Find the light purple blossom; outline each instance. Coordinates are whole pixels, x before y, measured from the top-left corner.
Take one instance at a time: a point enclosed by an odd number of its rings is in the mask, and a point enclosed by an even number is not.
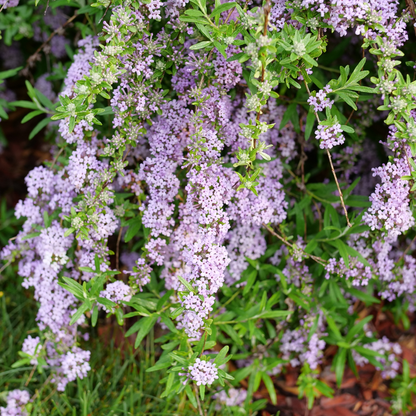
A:
[[[194,364],[188,367],[189,375],[190,379],[195,382],[197,386],[206,385],[210,386],[218,377],[218,369],[213,362],[207,361],[197,358]]]
[[[320,149],[332,149],[334,146],[341,145],[345,142],[345,138],[342,134],[341,124],[337,123],[329,127],[322,124],[318,125],[315,135],[317,140],[320,140]]]

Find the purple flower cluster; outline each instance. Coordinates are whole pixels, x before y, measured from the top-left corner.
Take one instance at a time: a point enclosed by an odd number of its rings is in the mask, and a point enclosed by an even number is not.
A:
[[[218,401],[218,405],[215,408],[220,411],[222,406],[226,407],[233,406],[241,407],[243,404],[247,396],[247,391],[243,389],[230,388],[226,393],[224,390],[214,394],[213,397]]]
[[[189,374],[189,378],[196,383],[197,386],[206,385],[210,386],[218,377],[218,369],[214,363],[197,358],[194,363],[188,367]]]
[[[67,382],[74,381],[77,377],[82,379],[86,376],[88,372],[91,368],[89,364],[90,355],[91,355],[90,351],[85,351],[77,347],[73,347],[71,350],[66,353],[62,360],[61,367],[63,377],[59,377],[58,390],[63,391]]]
[[[313,334],[309,342],[307,340],[307,331],[303,328],[296,330],[286,330],[282,336],[280,350],[282,353],[282,359],[289,360],[292,367],[297,367],[304,364],[306,361],[312,369],[316,369],[320,362],[323,356],[323,352],[326,345],[325,341],[319,338],[318,334]]]
[[[382,370],[381,374],[384,379],[392,379],[396,377],[400,369],[400,362],[397,360],[402,352],[401,346],[397,343],[390,342],[385,336],[380,339],[369,344],[365,344],[364,347],[371,350],[376,352],[384,356],[384,357],[375,356],[374,358],[383,365],[384,369]],[[368,359],[360,355],[352,349],[353,358],[357,366],[363,366],[368,363],[369,363]],[[371,332],[369,332],[368,336],[371,336]]]
[[[0,416],[28,416],[29,414],[25,408],[25,405],[30,401],[30,396],[28,392],[24,390],[13,390],[8,393],[6,399],[7,406],[4,408],[0,408]]]
[[[394,163],[390,162],[379,167],[373,169],[373,176],[379,176],[381,180],[381,184],[377,184],[374,193],[371,194],[370,199],[372,205],[364,215],[363,220],[373,229],[386,230],[389,236],[395,237],[411,228],[415,223],[409,204],[409,193],[410,189],[409,182],[401,179],[402,176],[409,175],[409,168],[405,159],[395,159]]]
[[[118,304],[118,303],[123,302],[129,302],[132,296],[132,291],[130,287],[121,281],[116,281],[116,282],[108,284],[105,290],[100,293],[100,296]],[[108,312],[110,312],[110,310],[104,306],[103,308]]]
[[[329,126],[319,124],[315,134],[316,135],[316,139],[320,141],[320,149],[332,149],[334,146],[341,145],[345,142],[345,138],[342,133],[341,125],[338,123],[333,124],[335,125]]]
[[[328,94],[333,91],[332,90],[329,85],[326,85],[323,89],[318,91],[315,96],[311,95],[308,99],[308,102],[310,106],[312,106],[315,112],[322,111],[327,108],[331,108],[334,103],[334,101],[327,98],[327,94]]]
[[[33,338],[29,335],[25,340],[23,343],[22,347],[22,351],[32,357],[33,357],[30,362],[32,365],[36,365],[38,362],[37,358],[41,352],[42,346],[40,342],[40,338],[38,337]]]
[[[308,342],[308,335],[309,331],[312,326],[315,316],[310,315],[301,320],[302,327],[294,330],[285,330],[281,339],[280,351],[284,360],[288,360],[293,367],[297,367],[307,362],[312,370],[316,369],[320,362],[323,356],[323,352],[326,345],[325,341],[320,338],[326,335],[324,331],[325,329],[324,321],[322,313],[319,313],[317,332],[312,335]]]
[[[331,275],[337,275],[347,279],[351,280],[353,286],[367,286],[369,282],[372,277],[371,267],[365,265],[355,257],[349,256],[349,266],[347,267],[345,263],[343,258],[337,260],[333,258],[329,259],[328,263],[325,268],[326,272],[325,278],[329,279]]]

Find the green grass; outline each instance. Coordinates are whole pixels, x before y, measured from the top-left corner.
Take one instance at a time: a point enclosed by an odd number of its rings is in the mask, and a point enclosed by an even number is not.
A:
[[[106,348],[94,329],[91,333],[91,340],[83,346],[91,350],[91,370],[87,378],[68,384],[65,393],[57,392],[53,384],[49,383],[50,377],[49,371],[39,374],[36,370],[31,378],[32,367],[12,368],[12,364],[20,358],[18,353],[27,334],[36,335],[37,328],[35,320],[37,306],[29,291],[22,289],[20,280],[12,269],[7,268],[0,283],[1,296],[0,305],[0,392],[16,389],[27,389],[34,399],[31,416],[42,415],[58,416],[69,415],[85,416],[92,415],[124,416],[137,415],[177,415],[184,416],[196,414],[195,409],[189,406],[184,396],[160,399],[164,387],[159,382],[164,373],[157,372],[146,373],[146,369],[152,366],[157,358],[151,335],[137,351],[127,342],[117,347],[112,339]],[[30,383],[26,384],[30,377]]]

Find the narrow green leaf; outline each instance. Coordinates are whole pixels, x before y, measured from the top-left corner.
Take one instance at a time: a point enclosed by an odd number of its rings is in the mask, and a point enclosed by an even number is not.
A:
[[[249,292],[255,281],[257,276],[257,270],[253,270],[249,275],[247,279],[247,283],[245,287],[244,288],[243,293],[244,297]]]
[[[141,342],[155,324],[158,318],[158,316],[157,315],[153,315],[142,319],[144,321],[137,335],[135,342],[135,349],[136,347],[137,349]]]
[[[340,348],[334,358],[334,362],[336,378],[337,383],[338,387],[340,387],[342,382],[343,376],[344,373],[346,360],[347,350],[343,348]]]
[[[228,346],[224,346],[221,350],[217,355],[215,358],[214,363],[218,366],[222,365],[223,363],[223,361],[227,354],[229,350],[229,348]]]
[[[178,280],[184,285],[189,292],[195,292],[195,288],[192,287],[192,285],[180,276],[178,276]]]
[[[199,389],[201,400],[204,401],[205,395],[205,385],[201,385]]]
[[[212,12],[210,16],[213,17],[222,13],[223,12],[233,8],[237,5],[236,4],[235,2],[230,2],[232,3],[226,3],[219,5],[221,6],[216,7],[214,11]]]
[[[212,45],[212,42],[210,41],[204,41],[200,42],[191,46],[190,47],[189,49],[193,50],[197,50],[202,49],[211,45]]]
[[[44,114],[44,112],[40,110],[36,110],[29,113],[22,119],[21,123],[23,124],[35,117],[41,114]]]
[[[98,308],[96,305],[93,310],[91,321],[92,326],[95,327],[98,319]]]
[[[271,378],[267,373],[263,372],[262,373],[262,378],[269,394],[272,404],[276,405],[277,403],[277,397],[275,388],[273,382]]]
[[[79,320],[79,319],[85,312],[89,310],[89,306],[87,303],[83,303],[80,307],[72,317],[70,323],[70,325],[72,325]]]
[[[192,405],[195,409],[198,409],[197,401],[193,392],[189,384],[185,387],[185,391]]]

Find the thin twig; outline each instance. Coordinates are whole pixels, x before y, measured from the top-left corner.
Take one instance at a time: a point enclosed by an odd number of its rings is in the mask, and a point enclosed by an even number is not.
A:
[[[10,260],[1,268],[0,269],[0,274],[10,265],[12,261]]]
[[[411,242],[402,254],[398,261],[396,262],[398,263],[402,260],[409,250],[413,244],[416,240],[416,234],[415,236],[412,240]]]
[[[239,288],[239,290],[235,293],[234,293],[232,297],[227,300],[222,306],[222,308],[223,308],[235,299],[240,293],[243,289],[244,288]],[[211,318],[213,318],[217,317],[220,313],[220,310],[218,310],[216,314]]]
[[[123,227],[120,227],[120,229],[117,240],[116,251],[116,270],[119,270],[119,253],[120,243]]]
[[[9,0],[6,0],[3,4],[0,10],[1,13],[2,11],[7,4]]]
[[[331,155],[328,149],[326,149],[327,154],[330,164],[331,168],[336,184],[339,193],[341,204],[342,205],[346,220],[349,227],[352,227],[348,217],[348,213],[345,205],[342,192],[335,172],[333,164]],[[307,90],[309,96],[311,96],[311,94],[308,86],[306,81],[304,79],[304,83]],[[317,113],[317,112],[314,111],[314,112],[319,125],[320,121],[319,117]]]
[[[25,384],[25,387],[27,387],[30,382],[31,378],[32,379],[34,372],[37,367],[37,363],[36,365],[34,365]]]
[[[205,416],[205,412],[204,412],[200,402],[198,390],[195,384],[193,385],[196,398],[198,406],[198,411],[199,409],[200,416]]]
[[[207,338],[207,331],[205,331],[204,339],[204,343],[200,354],[199,357],[200,359],[202,356],[204,351]]]
[[[62,147],[54,159],[52,164],[50,168],[52,170],[58,159],[61,154],[65,148],[66,147]]]
[[[41,388],[36,390],[35,394],[31,397],[30,401],[33,402],[39,394],[39,392],[41,392],[45,386],[49,383],[50,379],[52,379],[53,375],[51,374],[50,374],[42,385]],[[55,392],[56,392],[56,389],[52,391]],[[42,401],[45,402],[45,400]]]
[[[326,149],[331,168],[336,184],[339,194],[341,202],[344,212],[347,222],[348,226],[351,228],[352,226],[350,222],[348,217],[348,213],[344,202],[342,191],[339,184],[334,168],[331,155],[328,149]]]
[[[107,7],[104,14],[100,20],[99,23],[100,24],[105,17],[108,11],[112,4],[112,0]]]
[[[415,4],[414,0],[406,0],[407,7],[410,13],[413,18],[414,22],[416,19],[416,13]],[[414,29],[416,35],[416,26],[414,26]]]
[[[313,198],[312,201],[314,203],[315,207],[317,210],[319,218],[319,231],[323,230],[322,229],[322,214],[319,207],[317,203]]]
[[[293,245],[290,243],[284,238],[276,232],[268,225],[264,223],[261,224],[269,231],[269,232],[280,240],[287,246],[293,249]],[[317,256],[315,256],[305,252],[303,249],[297,246],[297,249],[301,250],[303,255],[307,257],[324,266],[326,265],[327,261]]]
[[[267,0],[266,4],[264,7],[264,19],[263,36],[265,37],[267,34],[268,24],[269,20],[269,16],[271,8],[270,5],[269,0]],[[264,82],[265,74],[265,67],[263,63],[262,64],[262,69],[261,78],[260,82],[263,83]],[[260,119],[261,111],[261,107],[260,109],[257,113],[256,119],[257,123]],[[253,142],[253,147],[255,150],[256,146],[256,140],[254,137]]]
[[[38,55],[50,41],[56,34],[60,34],[61,31],[78,16],[77,11],[73,16],[68,19],[64,24],[52,32],[51,34],[48,38],[27,60],[26,66],[25,67],[22,71],[23,74],[27,73],[28,69],[28,67],[31,67],[33,62],[37,59]]]

